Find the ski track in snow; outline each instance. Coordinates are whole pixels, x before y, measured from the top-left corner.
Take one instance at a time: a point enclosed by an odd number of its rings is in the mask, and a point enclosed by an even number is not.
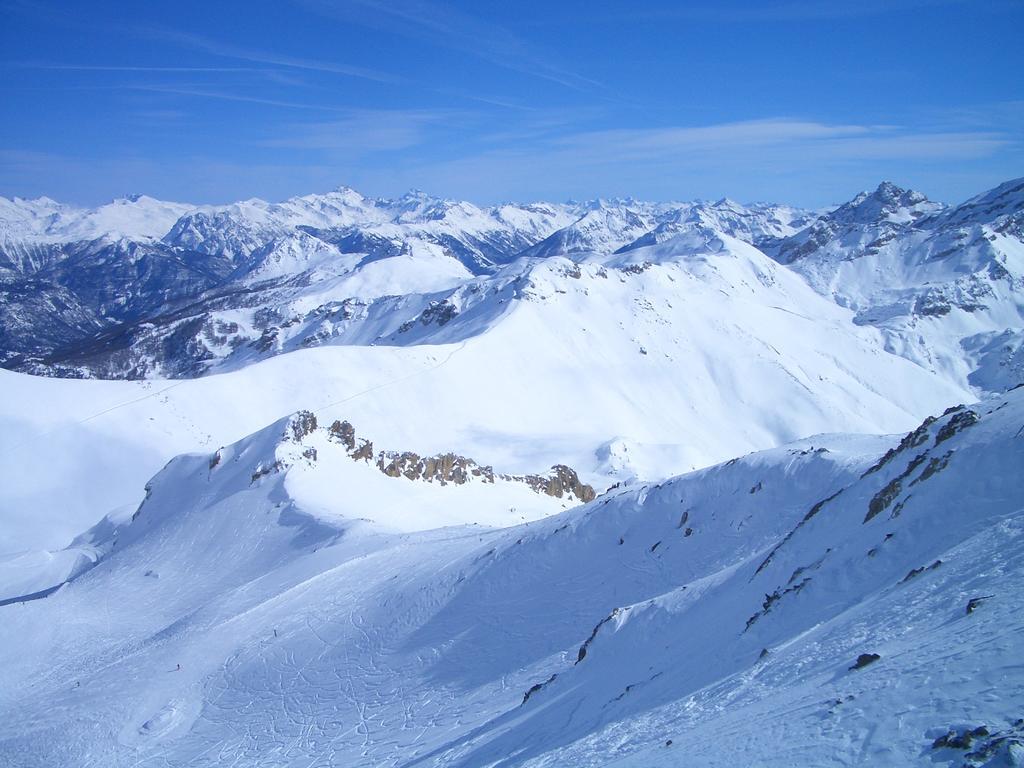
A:
[[[775,449],[655,485],[618,490],[577,509],[508,530],[463,526],[411,533],[386,533],[367,523],[336,522],[307,539],[297,538],[282,512],[304,502],[289,495],[288,470],[251,482],[249,469],[282,439],[267,431],[228,448],[214,471],[202,455],[175,460],[154,481],[151,497],[99,565],[46,599],[1,608],[0,649],[27,635],[35,641],[0,667],[0,753],[10,765],[281,766],[641,766],[762,764],[899,765],[927,758],[934,733],[961,722],[1001,729],[1018,716],[1024,690],[1024,607],[1018,587],[1024,567],[1024,515],[1019,474],[1024,393],[974,406],[981,421],[939,441],[964,408],[928,426],[923,439],[863,478],[885,441],[836,437]],[[948,467],[902,488],[900,511],[863,520],[870,498],[903,472],[917,451],[926,452],[910,482],[932,458],[947,456]],[[882,657],[861,671],[848,669],[866,651]],[[969,615],[963,606],[978,595],[991,597]],[[523,693],[555,675],[525,702]],[[814,517],[805,511],[828,497]]]
[[[336,401],[321,405],[312,411],[318,414],[345,403],[392,385],[422,376],[439,369],[448,363],[456,354],[464,349],[468,342],[464,341],[447,354],[444,359],[428,368],[388,381],[379,384]]]

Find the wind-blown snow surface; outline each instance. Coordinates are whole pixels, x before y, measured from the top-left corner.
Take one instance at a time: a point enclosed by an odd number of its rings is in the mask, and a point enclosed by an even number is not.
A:
[[[1024,388],[974,406],[953,408],[900,439],[821,436],[659,483],[614,490],[584,506],[509,529],[464,526],[401,533],[322,508],[330,467],[310,499],[308,479],[325,471],[320,455],[337,447],[289,421],[276,424],[218,453],[177,458],[153,479],[148,497],[133,519],[106,520],[70,548],[99,562],[48,597],[0,606],[0,758],[7,765],[307,766],[826,765],[982,764],[940,738],[950,729],[977,729],[973,747],[1018,754],[1020,736],[992,745],[1022,714],[1024,519]],[[337,510],[376,511],[363,480],[416,486],[355,461],[336,485]],[[465,487],[430,487],[458,507]],[[409,520],[424,506],[421,490],[410,497]],[[507,506],[506,488],[495,484],[494,508]]]

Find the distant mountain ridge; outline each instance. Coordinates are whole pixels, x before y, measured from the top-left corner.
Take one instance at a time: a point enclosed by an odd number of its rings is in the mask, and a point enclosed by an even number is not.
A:
[[[674,260],[684,249],[699,255],[724,236],[746,242],[802,276],[817,292],[855,312],[855,323],[878,327],[886,349],[956,382],[991,391],[1024,379],[1020,352],[1024,322],[1024,180],[1014,180],[952,207],[887,182],[823,214],[774,204],[741,205],[725,198],[717,202],[655,203],[624,199],[571,203],[505,204],[483,208],[414,191],[396,199],[370,199],[348,187],[273,203],[249,200],[223,206],[189,206],[133,195],[94,209],[77,209],[48,199],[0,201],[0,365],[42,375],[113,378],[202,376],[230,358],[234,364],[291,349],[299,332],[301,345],[439,343],[439,336],[395,333],[432,318],[437,328],[445,324],[468,291],[497,295],[545,260],[600,261],[614,254],[642,253],[645,261]]]

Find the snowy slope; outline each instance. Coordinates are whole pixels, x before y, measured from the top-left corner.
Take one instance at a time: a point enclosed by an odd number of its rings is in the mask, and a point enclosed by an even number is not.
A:
[[[984,765],[1024,764],[1021,593],[1024,535],[1024,343],[1024,181],[1014,180],[951,208],[888,183],[820,216],[773,204],[608,202],[482,206],[412,192],[395,200],[367,198],[348,188],[283,201],[188,207],[135,196],[87,211],[47,200],[0,200],[0,363],[46,377],[0,370],[0,763],[6,766],[355,766]]]
[[[1021,570],[1024,559],[1020,424],[1024,422],[1024,389],[976,405],[953,408],[901,439],[819,436],[660,483],[613,490],[582,507],[507,529],[475,525],[420,531],[427,493],[457,509],[462,491],[492,490],[472,502],[499,511],[509,505],[517,484],[443,486],[381,475],[299,417],[276,424],[222,451],[178,458],[155,477],[137,514],[103,522],[73,544],[98,562],[48,597],[0,606],[0,756],[11,766],[144,764],[294,766],[735,765],[737,760],[765,765],[963,763],[957,732],[974,730],[973,748],[984,750],[998,737],[1012,735],[1022,696]],[[409,490],[408,504],[381,523],[371,482]],[[992,749],[1019,750],[1020,732]],[[392,520],[412,521],[395,533]]]
[[[661,520],[645,531],[651,563],[661,574],[684,563],[692,570],[668,589],[614,605],[570,661],[513,716],[495,721],[444,755],[457,765],[679,765],[734,765],[737,759],[762,765],[831,764],[905,765],[921,761],[974,765],[1005,765],[1007,742],[985,757],[964,761],[965,751],[934,744],[949,731],[985,727],[988,736],[1016,731],[1023,683],[1016,660],[1021,652],[1022,502],[1020,429],[1023,399],[1020,393],[970,409],[956,408],[910,434],[896,449],[850,482],[801,497],[804,507],[791,517],[777,499],[746,501],[778,486],[770,473],[748,471],[749,491],[737,482],[730,490],[744,500],[702,508],[700,492],[711,477],[665,484],[642,494],[643,512]],[[604,542],[604,552],[588,553],[606,568],[614,550],[607,512],[594,512],[570,527],[576,540]],[[773,529],[768,509],[784,518],[785,535]],[[984,749],[987,739],[978,735],[972,747]],[[793,474],[816,474],[804,466]]]
[[[622,479],[662,477],[823,431],[887,433],[908,427],[948,401],[970,399],[968,390],[948,385],[904,359],[883,351],[876,330],[854,326],[850,312],[817,295],[797,276],[741,241],[701,229],[655,246],[576,263],[564,257],[518,262],[492,278],[480,278],[448,293],[337,305],[331,315],[312,310],[295,322],[284,319],[267,343],[288,352],[253,364],[258,349],[238,347],[227,361],[238,363],[222,375],[172,382],[73,382],[4,373],[0,424],[21,438],[5,451],[0,488],[10,523],[1,550],[58,546],[113,508],[137,502],[143,482],[176,453],[212,449],[257,430],[269,417],[309,408],[322,418],[347,418],[396,449],[482,456],[515,472],[566,462],[601,487]],[[321,332],[343,343],[337,347],[303,344],[309,334]],[[222,319],[244,329],[247,317],[225,313]],[[91,476],[104,477],[103,484],[81,482]]]
[[[274,205],[250,201],[231,208],[291,221],[289,233],[256,247],[239,267],[229,254],[179,253],[162,243],[72,244],[25,291],[5,284],[0,340],[18,334],[54,348],[68,333],[88,337],[50,364],[28,369],[67,375],[152,376],[232,372],[218,383],[85,386],[12,378],[3,416],[35,448],[55,457],[53,472],[20,456],[5,470],[12,478],[3,492],[17,531],[0,550],[39,545],[33,527],[52,548],[112,508],[135,502],[141,483],[174,454],[235,440],[282,413],[333,402],[337,391],[356,393],[372,431],[399,448],[480,452],[526,469],[519,446],[544,442],[546,462],[568,461],[595,478],[659,477],[819,431],[889,432],[903,428],[946,401],[972,399],[968,386],[998,391],[1018,383],[1023,372],[1018,184],[1010,183],[948,211],[888,185],[837,210],[834,220],[852,227],[902,226],[900,237],[849,259],[827,250],[784,268],[744,241],[758,227],[794,221],[792,213],[769,207],[740,211],[729,201],[691,209],[692,218],[631,201],[595,203],[589,212],[669,218],[649,244],[635,238],[625,252],[611,253],[620,240],[601,229],[602,251],[517,260],[475,277],[448,247],[411,236],[384,258],[353,252],[299,227],[362,218],[380,227],[439,226],[496,216],[537,238],[569,209],[540,205],[481,209],[413,194],[399,201],[372,201],[346,189]],[[243,376],[242,370],[272,356],[327,345],[351,348],[291,359]],[[139,405],[85,422],[106,439],[95,449],[79,421],[141,396]],[[112,477],[104,486],[70,494],[80,471]],[[43,446],[31,430],[37,427],[60,435],[56,443]],[[442,427],[430,422],[423,402],[436,403]],[[44,280],[76,287],[39,291]],[[147,397],[170,386],[167,403]]]

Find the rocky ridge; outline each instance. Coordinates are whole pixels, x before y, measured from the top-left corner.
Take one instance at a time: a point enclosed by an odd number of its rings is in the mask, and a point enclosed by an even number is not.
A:
[[[307,437],[325,431],[330,442],[342,448],[353,461],[366,463],[388,477],[441,485],[462,485],[472,482],[490,483],[501,482],[523,484],[536,493],[576,503],[586,503],[597,497],[594,488],[580,480],[575,470],[563,464],[554,465],[546,474],[518,474],[496,473],[492,466],[480,464],[473,459],[450,452],[428,456],[409,451],[375,450],[372,441],[358,437],[352,423],[336,419],[326,430],[319,426],[316,415],[309,411],[301,411],[288,418],[282,437],[283,450],[277,450],[273,462],[261,461],[253,470],[252,483],[264,476],[286,470],[298,461],[316,463],[319,456],[316,448],[307,444]],[[210,458],[211,470],[221,462],[219,451]]]

